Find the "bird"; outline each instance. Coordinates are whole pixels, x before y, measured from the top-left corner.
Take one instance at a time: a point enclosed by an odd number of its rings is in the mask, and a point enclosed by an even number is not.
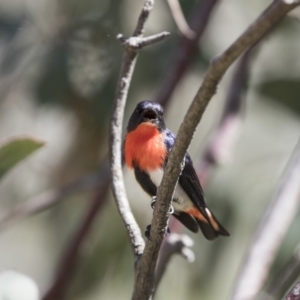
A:
[[[168,156],[175,142],[176,138],[175,134],[166,127],[163,114],[164,112],[163,108],[159,103],[147,100],[138,103],[129,119],[126,133],[123,145],[123,153],[126,165],[129,169],[134,171],[135,179],[146,193],[152,198],[151,206],[155,205],[156,195],[157,189],[161,182],[168,159]],[[208,207],[207,207],[202,188],[192,162],[190,155],[186,153],[184,159],[184,167],[179,177],[172,201],[172,215],[191,231],[197,233],[200,229],[206,239],[213,240],[220,235],[225,236],[231,236],[228,232],[220,223]],[[149,238],[150,233],[146,231],[146,236]]]

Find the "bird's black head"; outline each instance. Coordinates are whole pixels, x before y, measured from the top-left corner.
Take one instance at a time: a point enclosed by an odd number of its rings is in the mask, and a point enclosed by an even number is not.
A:
[[[128,126],[127,127],[127,131],[129,132],[133,130],[142,123],[150,123],[154,125],[158,128],[159,132],[167,128],[166,127],[163,118],[163,108],[159,103],[148,101],[143,101],[139,103],[138,103],[129,120]]]

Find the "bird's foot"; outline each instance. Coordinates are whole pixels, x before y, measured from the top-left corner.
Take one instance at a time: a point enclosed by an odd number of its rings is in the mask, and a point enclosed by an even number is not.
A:
[[[166,226],[164,230],[164,232],[165,236],[169,236],[171,232],[170,228],[167,226]]]
[[[151,203],[151,207],[154,211],[156,200],[156,196],[153,196],[152,199]]]
[[[148,240],[152,240],[150,238],[151,225],[147,225],[145,232],[145,235]]]
[[[151,230],[151,225],[147,225],[145,232],[145,235],[148,240],[151,240],[150,236]],[[169,236],[171,232],[169,227],[167,225],[164,229],[164,234],[165,236]]]
[[[154,210],[156,202],[156,196],[153,196],[152,199],[151,204],[151,208]],[[170,215],[174,213],[174,208],[171,204],[168,212],[169,216]]]

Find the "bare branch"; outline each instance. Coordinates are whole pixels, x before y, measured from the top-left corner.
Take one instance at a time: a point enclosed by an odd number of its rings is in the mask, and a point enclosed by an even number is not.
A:
[[[269,206],[258,227],[241,269],[234,291],[232,299],[240,300],[241,299],[254,299],[264,284],[271,265],[275,257],[287,230],[298,210],[300,206],[299,196],[300,194],[300,140],[287,167],[285,174],[274,197]]]
[[[170,33],[165,31],[166,32],[163,32],[158,34],[143,38],[142,42],[141,43],[141,47],[144,47],[152,44],[162,40],[167,37],[167,36],[171,34]]]
[[[144,3],[143,7],[138,20],[137,25],[134,31],[133,36],[136,37],[141,37],[143,36],[145,24],[148,18],[150,13],[154,6],[154,0],[145,0]]]
[[[256,48],[252,47],[242,56],[236,68],[232,78],[224,108],[219,124],[216,130],[213,134],[204,152],[204,154],[198,167],[197,168],[197,173],[202,184],[205,185],[210,175],[212,170],[216,165],[226,163],[231,158],[232,149],[239,134],[242,104],[245,97],[243,97],[243,91],[247,85],[249,74],[249,66]]]
[[[151,241],[148,240],[143,254],[137,265],[135,286],[134,290],[133,299],[138,300],[148,299],[153,292],[154,282],[154,274],[159,250],[163,239],[164,229],[166,227],[168,219],[168,212],[178,177],[182,169],[182,163],[184,156],[193,136],[196,127],[199,122],[208,103],[216,91],[217,85],[228,68],[242,53],[257,42],[263,36],[268,32],[291,10],[299,4],[288,5],[280,1],[276,1],[271,4],[245,32],[223,53],[218,57],[213,60],[195,97],[180,127],[174,147],[170,154],[161,185],[158,187],[157,199],[151,226]]]
[[[139,50],[143,47],[150,45],[162,40],[167,37],[170,33],[165,31],[166,32],[164,32],[147,37],[144,38],[140,37],[135,37],[125,38],[122,34],[118,34],[116,38],[122,43],[123,47],[129,51],[134,51],[134,52]]]
[[[285,298],[285,300],[299,300],[300,298],[300,281],[298,281],[292,289],[287,295]]]
[[[295,281],[299,276],[300,270],[300,244],[298,244],[294,251],[293,255],[283,267],[274,277],[270,284],[268,284],[267,292],[271,299],[272,298],[277,299],[281,299],[288,289]]]
[[[109,172],[105,173],[109,175],[104,177],[102,181],[98,191],[91,205],[88,209],[86,215],[83,219],[82,223],[78,227],[78,229],[71,240],[66,251],[61,260],[55,280],[48,292],[44,295],[43,300],[57,300],[64,299],[64,294],[66,291],[68,285],[67,284],[70,280],[74,271],[75,263],[77,260],[84,240],[87,236],[90,230],[94,220],[101,208],[104,203],[105,197],[108,191],[110,184],[110,179]]]
[[[179,30],[186,38],[191,39],[195,37],[195,32],[191,29],[186,21],[182,11],[178,0],[167,0],[168,3],[173,17],[176,24]]]
[[[112,190],[120,214],[127,229],[136,260],[143,253],[144,247],[144,241],[142,237],[140,229],[131,211],[128,201],[124,184],[122,169],[122,164],[121,160],[122,156],[122,125],[125,106],[129,88],[138,53],[138,49],[142,46],[148,45],[160,40],[166,36],[167,36],[166,32],[157,36],[143,39],[144,25],[154,5],[154,0],[145,0],[136,28],[132,37],[126,40],[119,34],[117,38],[122,41],[122,44],[125,45],[125,51],[124,55],[116,92],[111,123],[110,138],[111,174],[112,172]]]
[[[107,164],[101,167],[100,173],[94,173],[78,179],[75,181],[60,188],[54,188],[44,192],[25,202],[15,207],[10,211],[0,218],[0,230],[11,224],[24,218],[44,210],[58,203],[62,199],[80,190],[89,188],[94,188],[98,187],[100,182],[107,177],[111,176],[110,175]]]
[[[184,35],[180,40],[178,49],[170,65],[159,90],[154,100],[155,101],[161,103],[164,107],[171,97],[176,87],[195,57],[197,53],[199,41],[200,40],[207,25],[212,11],[215,6],[218,2],[218,0],[209,0],[205,1],[201,1],[195,6],[193,15],[190,22],[192,30],[195,32],[195,36],[191,39],[187,39]]]
[[[192,262],[195,260],[195,256],[194,252],[190,249],[194,243],[192,239],[188,236],[184,234],[171,233],[169,237],[167,237],[164,247],[164,251],[161,253],[155,275],[155,292],[164,274],[168,264],[174,254],[179,254],[183,256],[188,262]]]

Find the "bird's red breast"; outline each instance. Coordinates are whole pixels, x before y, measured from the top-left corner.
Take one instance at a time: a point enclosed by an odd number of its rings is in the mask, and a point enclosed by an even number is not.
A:
[[[130,132],[126,135],[124,148],[126,165],[130,168],[133,168],[133,161],[142,171],[149,170],[154,170],[162,167],[165,158],[167,154],[167,151],[163,139],[163,135],[159,131],[156,126],[150,123],[142,123],[134,130]]]

